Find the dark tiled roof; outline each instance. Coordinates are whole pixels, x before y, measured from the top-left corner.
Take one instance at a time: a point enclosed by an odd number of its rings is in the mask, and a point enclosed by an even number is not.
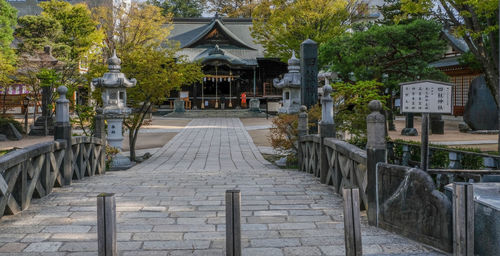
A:
[[[178,18],[173,20],[173,29],[169,36],[169,40],[179,42],[181,49],[180,54],[186,56],[188,60],[195,61],[203,58],[207,53],[206,49],[212,49],[216,45],[193,46],[216,26],[224,33],[234,41],[234,45],[219,45],[226,55],[237,62],[241,61],[247,65],[257,65],[257,58],[264,58],[264,48],[259,44],[255,43],[250,31],[252,24],[251,19],[192,18]]]

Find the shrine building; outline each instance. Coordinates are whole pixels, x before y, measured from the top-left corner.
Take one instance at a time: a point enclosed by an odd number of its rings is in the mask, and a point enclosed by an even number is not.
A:
[[[172,91],[170,96],[164,104],[172,106],[174,100],[179,99],[186,100],[186,109],[221,108],[247,108],[250,99],[257,98],[262,102],[281,99],[281,91],[272,86],[272,80],[287,72],[287,65],[276,58],[265,58],[263,46],[255,43],[251,35],[252,20],[247,18],[222,18],[217,16],[212,18],[174,18],[173,23],[174,27],[168,39],[180,43],[180,55],[186,56],[188,61],[200,61],[203,66],[204,77],[201,83],[183,86],[180,91]]]

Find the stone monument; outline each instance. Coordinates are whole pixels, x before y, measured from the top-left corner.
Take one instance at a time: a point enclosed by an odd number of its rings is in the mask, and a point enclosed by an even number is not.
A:
[[[108,66],[109,72],[105,73],[102,78],[93,79],[92,83],[97,87],[101,87],[103,89],[102,93],[103,107],[102,112],[108,124],[107,139],[109,145],[118,149],[121,151],[123,139],[122,131],[123,119],[131,113],[131,109],[127,107],[126,103],[127,99],[126,88],[130,88],[135,86],[137,82],[136,79],[127,79],[124,74],[120,72],[121,68],[121,60],[116,55],[116,51],[114,51],[113,56],[108,59]],[[133,165],[129,158],[119,153],[113,159],[111,165],[111,170],[117,170],[128,169]]]
[[[291,58],[288,61],[288,68],[289,72],[284,75],[283,79],[274,78],[273,83],[274,87],[282,89],[282,96],[283,106],[279,109],[278,113],[285,113],[290,114],[299,112],[301,104],[301,87],[300,64],[300,60],[296,58],[294,51]]]
[[[300,72],[302,76],[301,79],[301,105],[305,105],[309,109],[318,103],[318,65],[317,61],[318,57],[318,45],[314,40],[308,39],[301,43],[300,54],[300,66],[301,70]]]
[[[494,98],[486,83],[485,76],[481,75],[473,80],[469,89],[468,95],[468,99],[467,103],[465,107],[464,116],[464,120],[467,124],[473,130],[498,130],[498,112],[496,103]]]
[[[29,134],[36,136],[45,136],[54,134],[54,124],[53,113],[51,108],[53,89],[55,88],[44,86],[42,89],[42,115],[36,119],[34,125],[31,125]],[[28,62],[32,63],[35,67],[39,68],[54,69],[58,67],[59,62],[56,58],[52,56],[52,50],[50,46],[44,46],[44,52],[33,57],[28,57]]]

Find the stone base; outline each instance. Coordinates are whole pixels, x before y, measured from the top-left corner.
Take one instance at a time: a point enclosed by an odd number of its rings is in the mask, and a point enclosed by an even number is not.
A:
[[[122,153],[118,153],[112,160],[110,168],[110,171],[113,171],[126,170],[134,166],[136,164],[133,162],[131,162],[129,157],[128,156],[124,156]]]
[[[178,113],[186,112],[185,111],[185,101],[181,100],[175,100],[174,103],[174,111]]]
[[[29,135],[34,136],[45,136],[45,130],[44,128],[45,120],[46,118],[48,134],[46,135],[54,135],[54,121],[52,117],[46,117],[42,116],[37,118],[34,124],[30,128],[30,130]]]
[[[418,136],[418,133],[416,129],[414,128],[405,128],[401,131],[401,135],[406,136]]]
[[[249,104],[250,108],[249,109],[250,111],[259,112],[260,112],[260,100],[255,98],[251,98],[253,99],[250,99]]]

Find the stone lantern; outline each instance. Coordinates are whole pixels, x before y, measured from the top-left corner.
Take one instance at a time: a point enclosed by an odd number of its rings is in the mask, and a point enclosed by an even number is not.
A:
[[[92,80],[94,86],[102,88],[102,98],[103,104],[102,113],[107,122],[108,127],[107,134],[107,140],[109,145],[120,150],[121,152],[123,139],[122,133],[123,121],[131,112],[131,109],[127,107],[127,96],[126,89],[136,86],[137,81],[133,78],[129,80],[125,76],[121,71],[121,60],[116,55],[116,51],[114,51],[112,57],[108,59],[108,66],[109,72],[105,73],[102,78],[96,78]],[[122,155],[118,154],[113,160],[111,165],[112,169],[126,169],[132,166],[129,158]]]
[[[300,64],[300,60],[296,58],[294,51],[292,57],[288,61],[288,68],[289,72],[284,75],[283,79],[274,78],[273,83],[274,87],[282,89],[283,105],[278,112],[290,114],[293,113],[298,113],[300,109],[301,99],[301,83]]]

